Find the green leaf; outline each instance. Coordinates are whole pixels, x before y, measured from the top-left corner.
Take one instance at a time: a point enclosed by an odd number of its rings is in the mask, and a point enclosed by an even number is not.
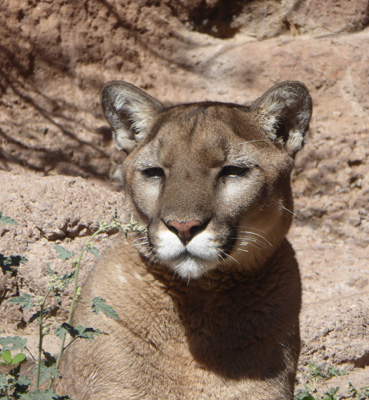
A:
[[[11,218],[7,216],[4,216],[2,213],[2,211],[0,211],[0,224],[5,224],[18,225],[18,223]]]
[[[52,276],[56,274],[57,274],[57,272],[53,270],[50,266],[50,265],[49,261],[46,265],[46,273],[48,276]]]
[[[85,339],[89,341],[93,340],[95,335],[99,335],[103,334],[107,335],[107,333],[98,329],[91,328],[87,328],[79,325],[75,327],[75,328],[78,333],[78,337]]]
[[[15,255],[5,256],[2,254],[0,254],[0,266],[3,271],[4,274],[8,272],[12,272],[12,267],[19,267],[21,263],[24,264],[28,261],[25,257],[19,255]]]
[[[99,250],[94,246],[90,246],[85,249],[89,252],[91,252],[97,259],[99,256]]]
[[[0,396],[1,396],[2,393],[1,392],[9,387],[7,376],[7,374],[0,374]],[[0,398],[0,399],[4,399],[6,397],[0,397]]]
[[[20,306],[23,310],[27,310],[32,308],[33,307],[32,296],[27,293],[25,293],[20,296],[14,297],[8,300],[7,302],[11,304],[15,304]]]
[[[7,373],[0,376],[0,393],[1,395],[1,390],[7,391],[8,393],[12,393],[12,397],[5,397],[8,399],[20,399],[22,393],[27,393],[28,389],[32,382],[29,380],[27,375],[20,376],[21,365],[19,364]],[[5,398],[0,395],[0,399],[4,399]]]
[[[7,350],[14,351],[12,350],[17,350],[24,351],[27,341],[27,339],[24,339],[18,336],[10,336],[6,337],[0,337],[0,346],[2,346],[1,352],[2,351],[3,352]]]
[[[63,261],[68,260],[74,256],[75,254],[72,252],[67,250],[62,246],[58,245],[54,245],[54,248],[58,254],[58,256],[57,257]]]
[[[331,367],[328,367],[328,371],[327,375],[330,377],[339,376],[343,376],[349,374],[343,369],[339,369],[333,366],[329,366]]]
[[[51,379],[60,377],[59,376],[59,372],[57,368],[56,369],[56,365],[46,366],[45,363],[41,363],[40,372],[40,386]],[[37,366],[34,370],[35,376],[37,372]]]
[[[1,355],[1,357],[5,362],[5,364],[11,364],[12,359],[11,352],[8,350],[4,351]]]
[[[32,384],[32,382],[28,377],[27,375],[23,375],[18,378],[18,384],[22,386],[28,386]]]
[[[70,332],[69,331],[73,329],[73,328],[70,324],[64,323],[63,324],[59,326],[55,329],[54,333],[58,338],[63,339],[64,335],[66,335]]]
[[[6,257],[2,254],[0,254],[0,261],[2,264],[3,265],[8,267],[13,266],[20,266],[21,263],[24,264],[28,261],[26,257],[18,255],[11,255]]]
[[[294,400],[315,400],[315,398],[306,390],[304,390],[304,391],[297,394],[294,398]]]
[[[335,387],[334,389],[333,387],[327,392],[323,394],[325,394],[325,398],[324,396],[323,400],[337,400],[336,394],[338,393],[339,389],[339,387]]]
[[[28,391],[29,386],[33,383],[31,381],[26,374],[21,376],[17,377],[17,381],[15,390],[17,394],[23,393],[27,393]]]
[[[26,355],[24,353],[20,353],[15,356],[14,357],[11,362],[12,365],[21,363],[26,360]]]
[[[75,270],[69,273],[64,274],[61,278],[60,276],[61,281],[67,286],[72,280],[73,282],[73,280],[75,276]]]
[[[81,338],[90,341],[94,339],[94,335],[106,334],[106,332],[104,332],[98,329],[91,328],[87,328],[79,325],[74,327],[71,325],[67,323],[63,323],[62,325],[55,330],[55,335],[62,339],[64,335],[64,334],[68,334],[74,338]]]
[[[120,318],[119,317],[116,311],[111,306],[106,303],[106,300],[100,297],[95,297],[92,303],[92,307],[93,311],[97,314],[101,311],[102,312],[107,316],[111,318],[116,320]]]

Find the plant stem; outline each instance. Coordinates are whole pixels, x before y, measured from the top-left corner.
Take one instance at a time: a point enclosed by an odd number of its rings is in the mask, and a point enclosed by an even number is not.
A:
[[[71,321],[73,316],[73,315],[77,298],[78,286],[78,279],[80,268],[82,258],[85,252],[90,245],[93,241],[96,236],[101,233],[107,229],[107,227],[101,227],[89,238],[83,247],[78,259],[76,267],[75,277],[74,282],[74,286],[73,297],[71,306],[67,322],[69,325]]]
[[[39,389],[40,383],[41,359],[42,353],[43,346],[42,348],[44,335],[43,331],[43,327],[44,307],[47,299],[52,290],[53,289],[49,289],[44,297],[44,298],[40,306],[39,327],[39,336],[38,357],[37,362],[36,383],[36,388]]]
[[[34,361],[36,362],[36,360],[32,353],[27,346],[25,348],[28,352]]]
[[[90,246],[96,236],[110,228],[113,225],[102,225],[86,242],[82,249],[77,261],[76,265],[74,281],[74,286],[72,302],[67,321],[68,324],[70,324],[74,313],[75,305],[77,299],[78,287],[78,280],[81,262],[83,256],[88,247]],[[56,363],[56,368],[59,369],[59,367],[63,353],[65,349],[64,348],[67,333],[63,333],[65,334],[62,336],[60,348]],[[50,389],[53,383],[54,379],[50,379],[49,388]]]

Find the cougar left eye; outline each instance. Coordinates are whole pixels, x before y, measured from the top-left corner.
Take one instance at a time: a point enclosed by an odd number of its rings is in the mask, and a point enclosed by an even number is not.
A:
[[[148,168],[143,170],[142,172],[146,177],[153,178],[159,178],[164,176],[164,171],[162,168],[156,167],[151,167],[153,168]]]
[[[233,166],[229,165],[231,166],[226,166],[220,171],[219,176],[222,177],[228,177],[226,176],[232,177],[239,176],[243,176],[249,172],[250,168],[246,167]]]

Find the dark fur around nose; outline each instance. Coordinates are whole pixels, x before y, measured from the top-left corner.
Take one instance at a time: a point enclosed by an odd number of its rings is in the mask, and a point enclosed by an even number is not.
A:
[[[180,222],[172,220],[165,223],[169,230],[177,235],[184,245],[188,244],[194,236],[204,230],[207,224],[204,224],[198,220],[194,220],[186,222]]]

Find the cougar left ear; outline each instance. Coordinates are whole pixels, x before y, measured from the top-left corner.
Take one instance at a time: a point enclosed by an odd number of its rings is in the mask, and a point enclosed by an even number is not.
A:
[[[309,128],[309,124],[312,113],[312,100],[308,90],[304,84],[294,81],[286,81],[274,86],[258,99],[251,105],[251,111],[255,112],[259,123],[263,128],[267,135],[273,140],[277,140],[283,144],[292,157],[302,148],[306,141],[306,134]]]
[[[111,126],[116,147],[127,152],[131,152],[140,140],[142,140],[148,133],[149,128],[154,118],[163,108],[159,102],[145,92],[131,84],[121,81],[113,81],[106,84],[103,89],[101,95],[102,106],[105,117]]]

